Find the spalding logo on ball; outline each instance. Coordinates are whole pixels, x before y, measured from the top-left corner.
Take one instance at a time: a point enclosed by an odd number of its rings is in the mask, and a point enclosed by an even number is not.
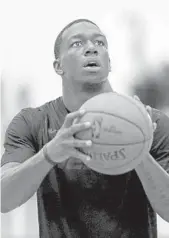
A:
[[[126,173],[134,169],[146,156],[145,156],[150,150],[153,138],[153,129],[151,119],[142,103],[128,96],[122,95],[113,92],[109,93],[100,94],[90,99],[83,104],[81,108],[86,110],[86,112],[80,120],[81,122],[90,121],[92,124],[92,128],[80,132],[76,134],[77,139],[92,140],[93,144],[90,148],[83,148],[83,152],[91,156],[91,160],[85,162],[87,166],[95,171],[105,174],[114,175]]]

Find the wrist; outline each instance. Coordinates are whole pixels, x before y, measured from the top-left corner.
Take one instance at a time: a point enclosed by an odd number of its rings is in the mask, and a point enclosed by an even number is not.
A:
[[[154,168],[158,167],[156,166],[160,167],[160,166],[150,154],[148,153],[146,156],[136,168],[135,171],[136,169],[136,171],[139,176],[143,176],[144,178],[145,174],[145,173],[149,172],[153,172],[154,170]]]
[[[45,159],[45,161],[47,161],[50,165],[55,166],[56,165],[56,161],[55,163],[51,158],[48,153],[47,146],[47,144],[43,146],[42,151],[43,155]]]

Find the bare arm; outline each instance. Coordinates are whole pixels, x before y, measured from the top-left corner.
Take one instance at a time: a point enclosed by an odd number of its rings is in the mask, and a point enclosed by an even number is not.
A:
[[[136,169],[136,171],[141,181],[146,194],[152,206],[156,213],[158,213],[162,218],[168,222],[169,222],[169,174],[155,161],[153,157],[149,154],[146,159],[142,161],[142,162]]]
[[[4,213],[8,212],[20,206],[24,203],[28,201],[36,192],[44,178],[47,174],[52,168],[52,165],[46,161],[41,150],[41,151],[26,161],[22,163],[9,163],[7,164],[2,167],[1,186],[1,212]]]
[[[155,120],[152,108],[150,106],[146,106],[147,111],[151,117],[154,128],[154,138],[151,150],[151,154],[149,153],[147,154],[147,158],[144,159],[136,169],[137,174],[139,177],[144,189],[147,196],[155,212],[165,220],[169,223],[169,164],[169,118],[164,114],[158,111],[158,115]],[[135,99],[141,102],[139,98],[135,95]]]

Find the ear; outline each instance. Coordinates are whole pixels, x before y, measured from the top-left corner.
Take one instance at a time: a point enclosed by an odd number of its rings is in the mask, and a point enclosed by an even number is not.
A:
[[[109,57],[109,72],[111,72],[111,61]]]
[[[55,72],[59,75],[63,75],[63,70],[61,68],[60,59],[58,58],[53,62],[53,66],[55,70]]]

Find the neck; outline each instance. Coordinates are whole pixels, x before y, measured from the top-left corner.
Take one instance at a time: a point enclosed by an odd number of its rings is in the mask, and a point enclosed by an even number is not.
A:
[[[63,100],[64,104],[69,111],[72,112],[77,110],[89,99],[99,94],[108,92],[112,92],[113,90],[108,80],[106,80],[103,82],[98,84],[94,84],[86,83],[82,85],[78,85],[76,82],[76,85],[67,85],[67,80],[65,84],[63,79],[62,84],[62,90]]]

